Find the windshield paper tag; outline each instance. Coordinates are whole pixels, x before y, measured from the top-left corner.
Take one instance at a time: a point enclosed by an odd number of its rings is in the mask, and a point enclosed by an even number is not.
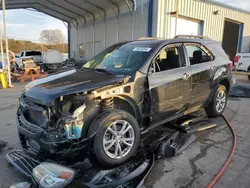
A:
[[[134,51],[143,52],[148,52],[152,49],[151,48],[147,47],[136,47],[132,50]]]

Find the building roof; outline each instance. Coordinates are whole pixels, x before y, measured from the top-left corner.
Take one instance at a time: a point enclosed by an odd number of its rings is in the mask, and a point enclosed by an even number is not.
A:
[[[6,0],[6,9],[18,9],[22,8],[26,9],[28,8],[32,8],[56,18],[57,18],[66,22],[70,22],[75,21],[76,23],[78,19],[82,19],[86,25],[86,20],[94,22],[96,15],[102,15],[103,19],[105,18],[107,10],[114,9],[119,13],[119,8],[127,6],[127,11],[134,11],[136,8],[136,0]]]

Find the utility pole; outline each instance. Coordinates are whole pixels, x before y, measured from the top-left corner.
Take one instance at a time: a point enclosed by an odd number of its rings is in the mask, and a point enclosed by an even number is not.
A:
[[[1,61],[3,66],[4,63],[4,58],[3,47],[2,34],[2,28],[1,27],[3,26],[0,25],[0,42],[1,56]],[[3,68],[4,68],[5,67],[3,67]]]
[[[176,14],[175,27],[175,37],[177,34],[177,29],[178,23],[179,9],[179,0],[176,0]]]
[[[4,31],[6,46],[6,57],[8,65],[8,87],[12,88],[13,86],[11,82],[11,75],[10,73],[11,71],[9,55],[9,51],[8,47],[9,49],[8,43],[7,32],[6,19],[5,4],[5,0],[2,0],[2,4],[3,18],[4,27]]]
[[[44,48],[43,44],[43,40],[41,38],[41,44],[42,50],[41,48],[42,54],[44,50],[43,46]]]

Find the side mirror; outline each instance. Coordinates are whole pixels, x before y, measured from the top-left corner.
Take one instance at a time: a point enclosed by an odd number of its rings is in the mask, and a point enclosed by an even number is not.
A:
[[[150,75],[154,73],[155,73],[155,65],[154,67],[155,63],[154,61],[153,61],[149,68],[148,74]]]
[[[153,74],[154,72],[154,68],[151,66],[149,70],[149,74]]]

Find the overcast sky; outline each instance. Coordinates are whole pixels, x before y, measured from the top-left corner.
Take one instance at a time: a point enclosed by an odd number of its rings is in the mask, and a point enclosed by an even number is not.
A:
[[[238,8],[245,9],[243,10],[250,11],[250,0],[216,0],[216,1],[227,4],[234,6]]]
[[[29,10],[19,9],[21,10],[7,10],[6,13],[7,27],[7,31],[9,38],[13,38],[23,40],[30,40],[35,42],[39,42],[40,32],[45,29],[60,29],[64,33],[66,38],[67,38],[67,29],[63,22],[59,20],[47,15],[40,12],[37,12]],[[2,22],[2,10],[0,13],[0,22]]]
[[[26,40],[30,40],[39,42],[39,40],[40,32],[45,29],[58,29],[62,30],[66,37],[67,39],[67,29],[63,22],[59,20],[39,12],[36,12],[28,10],[21,9],[19,10],[10,10],[6,11],[7,22],[8,28],[7,26],[7,31],[9,38],[13,38]],[[215,0],[217,1],[244,9],[245,10],[250,11],[250,0]],[[2,20],[2,11],[0,11],[0,23]]]

